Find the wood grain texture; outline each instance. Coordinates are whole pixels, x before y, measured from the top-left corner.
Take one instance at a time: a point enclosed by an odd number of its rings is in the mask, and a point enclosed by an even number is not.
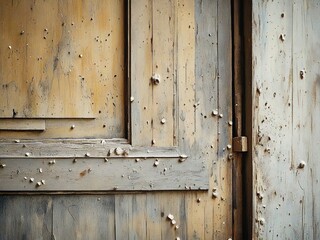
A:
[[[0,103],[0,118],[50,118],[56,119],[63,118],[58,121],[52,120],[48,126],[49,130],[39,134],[31,133],[26,135],[19,133],[23,138],[76,137],[91,137],[102,134],[106,137],[111,133],[109,137],[124,137],[125,123],[125,92],[124,75],[125,71],[124,54],[124,1],[96,1],[88,3],[81,3],[77,1],[36,2],[32,1],[15,1],[1,3],[0,22],[1,43],[0,48],[0,82],[1,86]],[[82,122],[74,119],[75,123],[64,118],[97,118],[92,121],[85,121],[88,126],[83,126]],[[17,136],[18,133],[0,132],[1,137]],[[77,123],[77,131],[70,131],[70,126]],[[84,132],[88,127],[93,128],[93,133],[89,134]],[[56,126],[60,124],[64,126]]]
[[[45,126],[45,120],[38,120],[32,119],[34,120],[28,119],[1,119],[0,122],[0,130],[10,131],[43,131],[46,129]]]
[[[203,177],[205,175],[204,170],[199,172],[198,169],[206,169],[193,163],[194,169],[187,167],[187,161],[183,163],[179,163],[179,158],[157,158],[140,159],[139,163],[132,159],[110,159],[106,163],[104,158],[88,158],[78,159],[75,163],[74,158],[64,159],[55,159],[55,163],[50,165],[50,159],[25,159],[15,158],[13,159],[1,159],[1,165],[6,167],[0,168],[0,191],[113,191],[118,190],[135,191],[140,190],[144,191],[169,190],[185,190],[186,187],[191,190],[204,190],[208,189],[208,179]],[[45,185],[37,186],[37,182],[45,179]],[[34,178],[34,182],[30,182],[30,178]],[[159,165],[155,165],[157,161]]]
[[[0,240],[13,239],[42,239],[47,240],[52,239],[52,201],[51,197],[45,196],[31,197],[33,198],[24,197],[20,197],[0,196]]]
[[[153,114],[152,110],[153,106],[152,95],[152,85],[151,80],[152,74],[152,30],[153,26],[152,17],[153,15],[152,0],[145,1],[132,1],[130,6],[131,8],[131,12],[130,47],[131,51],[130,56],[130,77],[131,91],[130,95],[134,100],[131,104],[131,142],[133,146],[151,146],[152,140],[152,124]]]
[[[101,144],[100,139],[83,141],[85,148],[64,144],[77,150],[71,153],[80,156],[76,164],[72,162],[73,158],[56,158],[56,163],[50,167],[48,163],[56,153],[59,144],[55,146],[55,153],[49,150],[41,154],[41,148],[29,142],[11,143],[10,147],[17,150],[19,154],[24,154],[23,144],[29,149],[34,149],[32,156],[50,155],[51,159],[37,157],[9,158],[2,158],[0,162],[6,164],[6,168],[0,168],[0,175],[8,184],[12,174],[13,181],[31,191],[47,193],[53,187],[70,191],[81,189],[86,191],[105,190],[107,195],[93,195],[89,197],[84,195],[66,196],[52,196],[54,221],[53,230],[55,237],[64,233],[72,238],[81,239],[90,236],[110,236],[110,239],[176,239],[227,239],[232,237],[231,178],[231,163],[228,159],[229,151],[225,149],[230,142],[231,137],[227,119],[231,118],[231,21],[230,2],[205,0],[201,1],[183,0],[159,2],[143,0],[131,2],[131,14],[133,22],[139,23],[139,32],[130,32],[132,41],[131,70],[131,85],[134,100],[131,104],[132,110],[132,133],[132,150],[128,143],[122,140]],[[162,7],[174,6],[169,15],[174,12],[174,33],[173,63],[176,67],[176,71],[169,69],[171,74],[176,74],[170,82],[172,91],[176,93],[168,102],[173,101],[172,105],[163,110],[167,115],[171,110],[177,114],[172,116],[173,136],[177,139],[167,143],[156,140],[155,145],[166,144],[160,148],[151,146],[152,137],[150,133],[151,125],[147,125],[146,121],[151,121],[156,113],[158,120],[160,115],[150,107],[150,75],[153,75],[152,63],[151,35],[153,15],[167,20],[162,12],[153,13],[151,9]],[[96,154],[101,156],[114,146],[120,146],[130,150],[128,157],[111,157],[107,163],[103,158],[96,158]],[[46,184],[36,189],[35,185],[24,181],[23,176],[27,174],[41,180],[45,176]],[[107,221],[106,229],[100,230],[101,224],[95,219],[89,224],[93,214],[103,221]],[[159,136],[169,137],[171,130],[161,132],[163,128],[159,125]],[[9,198],[26,200],[40,196],[12,196]],[[167,219],[169,213],[174,215],[178,229]],[[188,154],[188,159],[180,164],[178,160],[180,154]],[[133,156],[138,157],[143,151],[146,158],[136,162]],[[211,114],[216,109],[223,114],[223,119]],[[132,60],[135,55],[142,60],[142,66]],[[98,197],[110,207],[99,206]],[[67,212],[69,206],[73,212],[76,220]],[[164,60],[171,61],[171,56],[160,56]],[[156,168],[154,164],[156,157],[161,161]],[[89,158],[82,157],[87,151],[92,154]],[[14,154],[10,151],[1,150],[9,156]],[[219,194],[217,198],[212,197],[213,190]],[[133,194],[124,191],[141,190]],[[160,97],[165,90],[158,89]],[[202,189],[205,185],[205,191],[189,191]],[[1,179],[0,187],[6,186]],[[58,223],[60,218],[66,224]],[[160,191],[162,190],[181,190],[179,191]],[[71,225],[72,231],[66,232]],[[171,144],[178,146],[172,149]],[[100,144],[96,151],[92,150]],[[167,29],[169,34],[173,29]],[[39,167],[43,172],[39,174]]]
[[[115,196],[111,195],[106,196],[102,195],[95,196],[71,196],[53,197],[53,215],[52,234],[54,239],[115,239],[115,224],[114,220],[115,216]]]
[[[176,47],[176,35],[177,27],[176,29],[177,2],[176,0],[166,1],[161,1],[153,0],[153,33],[152,37],[153,41],[152,43],[153,51],[153,74],[159,74],[161,78],[159,85],[153,84],[152,92],[153,100],[153,119],[152,124],[153,132],[152,137],[155,142],[153,146],[174,146],[174,120],[176,117],[174,95],[178,93],[174,92],[176,83],[176,65],[180,63],[175,61]]]
[[[319,167],[318,160],[319,150],[316,146],[319,142],[320,127],[315,121],[319,121],[319,82],[318,69],[320,53],[318,39],[320,35],[319,26],[314,24],[314,18],[319,15],[320,9],[318,1],[306,1],[301,0],[292,2],[267,2],[263,3],[253,2],[253,88],[254,93],[253,118],[253,139],[254,147],[253,154],[254,172],[254,218],[256,222],[254,226],[254,238],[259,239],[319,239],[319,188],[318,177]]]

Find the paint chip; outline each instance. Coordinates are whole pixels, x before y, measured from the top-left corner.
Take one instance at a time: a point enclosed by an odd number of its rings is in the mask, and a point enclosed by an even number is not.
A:
[[[174,218],[175,217],[171,214],[168,214],[167,218],[170,220],[173,220]]]

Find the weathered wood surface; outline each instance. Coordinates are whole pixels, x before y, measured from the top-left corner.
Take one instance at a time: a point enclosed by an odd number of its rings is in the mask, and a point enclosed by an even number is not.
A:
[[[23,134],[0,131],[0,137],[15,137],[19,134],[25,138],[90,137],[125,137],[125,76],[124,19],[124,1],[118,1],[92,1],[88,2],[70,1],[21,1],[7,1],[1,2],[0,13],[0,73],[0,118],[51,118],[46,121],[47,130],[39,134],[34,132]],[[73,125],[77,126],[73,130],[69,129]]]
[[[163,102],[152,108],[152,88],[159,87],[158,91],[171,94],[171,90],[160,90],[162,82],[156,86],[150,85],[150,78],[153,73],[151,30],[152,26],[151,17],[152,10],[166,3],[149,1],[131,1],[131,27],[135,20],[139,27],[135,33],[131,28],[130,39],[138,45],[131,45],[131,91],[134,100],[131,104],[131,118],[136,120],[131,126],[133,148],[149,146],[143,149],[152,151],[151,142],[153,138],[149,133],[165,127],[168,134],[164,139],[172,139],[166,143],[162,138],[162,132],[156,134],[162,139],[155,139],[155,146],[167,147],[178,146],[173,154],[187,154],[189,159],[181,163],[175,158],[160,159],[158,167],[154,166],[155,158],[151,158],[147,151],[147,159],[135,162],[133,158],[111,159],[105,163],[102,158],[80,158],[77,162],[86,172],[80,181],[63,182],[63,178],[45,180],[46,184],[37,188],[36,192],[46,191],[52,182],[58,192],[59,186],[53,181],[60,181],[68,191],[74,190],[76,185],[88,191],[100,188],[108,189],[107,195],[86,196],[82,195],[68,196],[46,196],[53,204],[53,213],[47,213],[54,218],[52,227],[54,236],[66,235],[77,239],[100,239],[97,235],[105,237],[121,239],[185,239],[227,239],[232,237],[232,223],[231,162],[228,157],[231,151],[227,146],[231,141],[231,127],[227,124],[231,117],[231,81],[232,77],[231,58],[231,15],[230,2],[221,0],[211,1],[178,0],[168,1],[170,6],[174,6],[171,27],[175,29],[173,53],[173,68],[168,70],[172,75],[164,84],[172,84],[173,96],[164,100],[172,103],[159,114],[153,110],[164,108]],[[64,179],[72,179],[75,175],[72,158],[65,159],[65,166],[59,166],[59,161],[64,159],[57,159],[54,165],[43,165],[43,159],[22,157],[6,159],[6,167],[0,170],[6,171],[6,181],[10,181],[10,173],[16,180],[18,175],[15,163],[10,167],[10,162],[19,161],[37,180],[47,172],[52,177],[59,171],[64,175]],[[135,183],[130,185],[129,172],[137,166],[141,166],[138,179],[130,178]],[[41,196],[19,196],[0,196],[0,198],[19,199],[28,203],[27,199],[36,199]],[[159,120],[166,118],[165,126],[147,125],[146,121],[153,119]],[[129,194],[118,190],[134,190],[147,190],[144,192]],[[22,177],[21,183],[31,190],[36,188],[34,184],[28,185]],[[168,214],[172,214],[176,222],[175,226],[167,218]],[[150,193],[149,190],[167,190],[178,189],[185,191],[162,191]],[[185,188],[195,190],[206,184],[205,191],[190,191]],[[97,218],[107,222],[102,230]],[[117,181],[119,185],[116,192],[108,188],[114,186]],[[132,62],[133,58],[140,59],[143,64],[138,66],[139,61]],[[96,217],[91,224],[87,215]],[[5,236],[14,239],[16,232]],[[160,55],[162,61],[172,58]],[[221,117],[212,113],[216,108]],[[98,198],[107,205],[100,206]],[[78,148],[82,156],[86,152],[82,149]],[[14,147],[22,154],[25,152],[19,148]],[[36,172],[41,166],[43,173]],[[12,216],[19,220],[18,213]],[[74,215],[75,210],[79,209],[78,215]],[[161,72],[167,70],[161,65]],[[9,205],[5,201],[4,210]],[[75,174],[80,178],[81,171]],[[166,174],[160,174],[166,168]],[[112,146],[108,141],[105,146]],[[99,151],[103,154],[104,146]],[[158,12],[159,17],[166,19]],[[166,151],[160,154],[170,154]],[[0,229],[10,227],[6,225]],[[110,171],[104,169],[108,166]],[[134,154],[132,149],[129,154]]]
[[[319,1],[314,0],[298,0],[294,1],[253,1],[253,28],[252,32],[253,52],[253,84],[252,88],[253,92],[253,166],[254,192],[253,197],[254,239],[320,239],[319,223],[320,225],[320,210],[319,201],[320,197],[319,176],[320,165],[318,159],[320,153],[319,149],[320,129],[319,124],[320,108],[319,93],[320,89],[319,64],[320,51],[319,49],[320,25],[315,23],[320,13]]]
[[[110,157],[107,163],[104,158],[83,158],[74,160],[74,158],[64,159],[23,159],[16,158],[12,159],[0,159],[0,191],[122,191],[149,190],[153,191],[158,190],[208,190],[208,177],[205,171],[206,167],[202,162],[192,162],[188,159],[181,163],[178,158],[155,158],[141,159],[137,162],[131,158],[115,159]],[[36,184],[42,180],[45,180],[45,184],[38,186]],[[32,183],[30,178],[34,178]]]
[[[6,120],[1,119],[0,124],[0,130],[4,130],[9,131],[9,130],[14,131],[43,131],[46,129],[45,126],[45,120],[39,119],[4,119]]]

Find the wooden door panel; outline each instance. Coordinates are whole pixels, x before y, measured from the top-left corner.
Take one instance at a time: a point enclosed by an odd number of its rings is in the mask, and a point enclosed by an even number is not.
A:
[[[77,136],[78,123],[71,129],[73,119],[63,119],[69,124],[61,126],[62,119],[46,119],[46,130],[38,134],[49,137],[50,132],[59,139],[34,140],[36,133],[26,134],[32,139],[16,141],[5,139],[1,140],[1,164],[5,165],[1,170],[0,179],[3,183],[0,187],[3,191],[87,191],[186,190],[205,190],[214,185],[222,185],[229,180],[229,165],[226,161],[231,155],[231,128],[229,123],[232,119],[231,106],[231,37],[229,29],[230,19],[224,17],[218,25],[217,18],[218,4],[207,4],[213,12],[202,12],[203,4],[195,4],[194,0],[170,1],[141,0],[128,2],[128,71],[129,77],[127,102],[129,111],[128,126],[128,138],[115,139],[107,132],[109,139],[103,138],[104,130],[100,121],[98,130],[92,130],[89,122],[98,120],[83,119],[82,132],[95,132],[98,139],[63,139],[64,131]],[[36,181],[45,180],[46,184],[37,188]],[[161,76],[159,84],[152,81],[155,75]],[[229,11],[227,4],[219,6],[225,12]],[[50,130],[49,124],[53,124],[58,131]],[[109,117],[114,125],[118,119]],[[209,180],[209,176],[215,176],[215,182]],[[227,192],[231,189],[226,187],[222,190]],[[12,138],[19,133],[10,133]],[[112,131],[117,137],[117,129]],[[35,178],[34,182],[30,182],[30,178]],[[11,175],[18,170],[19,174]],[[117,116],[115,111],[111,116]],[[122,110],[126,107],[123,103]],[[218,30],[224,33],[218,34]]]
[[[0,14],[0,86],[0,136],[4,138],[25,138],[29,139],[50,138],[74,138],[89,137],[112,138],[125,136],[125,116],[126,112],[125,89],[125,21],[124,1],[97,1],[83,2],[71,1],[5,1],[1,3]],[[30,121],[37,122],[40,117],[44,126],[41,132],[25,127]],[[19,118],[32,120],[17,120]],[[8,127],[14,125],[14,130]]]

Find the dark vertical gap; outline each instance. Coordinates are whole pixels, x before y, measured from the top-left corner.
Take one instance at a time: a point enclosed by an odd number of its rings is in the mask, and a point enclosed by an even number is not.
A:
[[[131,3],[130,0],[124,0],[124,30],[123,30],[125,35],[124,40],[124,76],[126,76],[124,90],[125,101],[127,106],[124,108],[125,112],[124,117],[125,127],[124,132],[125,130],[125,136],[124,136],[130,143],[131,141],[131,106],[130,102],[131,84],[131,68],[130,70],[131,64],[130,58],[131,54],[131,50],[130,46],[131,42],[131,21],[130,23],[131,15],[130,7]]]
[[[244,215],[243,217],[245,225],[244,226],[244,239],[252,239],[252,235],[253,219],[252,220],[253,212],[252,200],[253,194],[253,176],[252,153],[253,149],[252,148],[252,108],[252,65],[252,23],[252,0],[243,0],[242,8],[243,24],[243,46],[244,51],[243,55],[244,61],[244,112],[243,117],[244,129],[244,133],[248,139],[248,152],[244,156],[243,172],[244,182]]]
[[[251,239],[252,213],[252,179],[251,142],[252,119],[251,80],[252,71],[251,68],[251,37],[252,19],[251,0],[231,0],[232,4],[232,34],[233,48],[232,55],[233,67],[232,76],[233,82],[232,87],[233,97],[232,101],[233,111],[233,124],[232,128],[233,137],[247,136],[249,144],[248,153],[234,153],[232,168],[232,201],[233,209],[232,214],[234,235],[232,239]]]
[[[242,10],[243,0],[231,0],[232,12],[232,62],[232,112],[233,114],[232,137],[239,137],[243,135],[243,103],[243,91],[244,86],[243,82],[244,78],[243,73],[243,65],[244,61],[243,56],[243,25]],[[233,239],[243,239],[244,212],[243,190],[244,189],[243,185],[244,181],[243,176],[243,153],[234,153],[234,156],[232,160],[232,211],[233,233]]]

